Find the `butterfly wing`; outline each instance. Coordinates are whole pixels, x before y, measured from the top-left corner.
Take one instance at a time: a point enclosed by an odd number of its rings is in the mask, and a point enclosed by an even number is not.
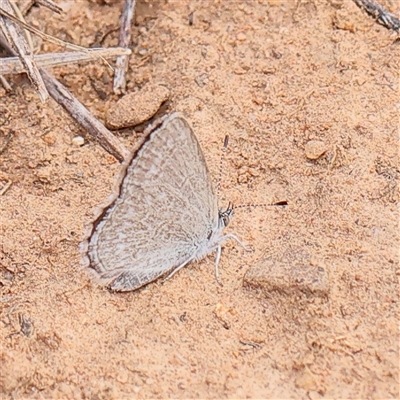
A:
[[[150,133],[139,149],[124,166],[123,173],[119,183],[119,195],[112,197],[92,226],[91,233],[86,245],[89,262],[89,268],[99,282],[118,290],[133,290],[155,279],[188,260],[192,259],[199,245],[208,239],[210,232],[218,225],[218,207],[211,180],[201,148],[191,128],[183,117],[176,113],[168,117],[159,128]]]

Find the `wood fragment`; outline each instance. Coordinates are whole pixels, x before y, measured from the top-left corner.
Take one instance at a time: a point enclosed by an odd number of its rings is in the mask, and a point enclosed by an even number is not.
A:
[[[42,102],[46,101],[48,97],[48,93],[38,69],[33,59],[33,55],[32,51],[29,47],[24,35],[22,28],[13,20],[17,20],[13,13],[13,10],[10,4],[9,0],[2,0],[0,11],[0,27],[3,34],[11,45],[14,50],[16,51],[22,62],[33,85],[38,92]]]
[[[0,147],[0,156],[6,148],[10,142],[14,135],[14,132],[12,131],[10,131],[6,137],[3,144]]]
[[[249,340],[239,339],[239,342],[244,345],[247,346],[253,347],[255,349],[259,349],[261,348],[261,344],[254,341]]]
[[[24,16],[28,13],[35,3],[37,1],[33,0],[26,0],[20,4],[19,9],[20,7],[21,12]]]
[[[91,49],[87,52],[74,52],[50,53],[35,55],[34,57],[36,64],[40,67],[51,67],[70,64],[74,63],[91,61],[95,58],[109,58],[121,55],[131,54],[131,49],[116,48],[105,48]],[[25,69],[18,57],[8,57],[6,58],[0,58],[0,73],[1,75],[25,73]]]
[[[10,3],[17,18],[26,23],[26,22],[23,15],[16,2],[15,3],[14,1]],[[24,33],[25,37],[32,52],[34,52],[34,46],[33,42],[32,37],[29,31],[25,30],[23,31]]]
[[[119,40],[118,46],[126,48],[129,46],[131,39],[131,27],[135,8],[136,0],[125,0],[124,5],[123,11],[121,17],[121,26]],[[126,73],[128,69],[129,59],[130,58],[126,55],[122,56],[119,56],[116,61],[113,90],[115,94],[122,94],[126,92]]]
[[[36,3],[41,5],[47,8],[56,13],[60,14],[63,12],[62,8],[52,1],[50,0],[36,0]]]
[[[2,75],[0,75],[0,82],[1,84],[7,92],[11,92],[12,90],[12,89],[6,78]]]
[[[363,9],[370,15],[377,19],[382,25],[389,29],[394,30],[398,32],[400,31],[400,20],[393,14],[387,10],[377,2],[370,0],[353,0],[359,8]]]
[[[10,187],[12,183],[12,182],[10,179],[3,187],[0,191],[0,196],[3,196],[7,191]]]
[[[23,15],[26,15],[30,10],[35,3],[39,4],[59,14],[63,12],[62,8],[57,5],[57,4],[50,0],[26,0],[22,5],[21,3],[20,9]]]

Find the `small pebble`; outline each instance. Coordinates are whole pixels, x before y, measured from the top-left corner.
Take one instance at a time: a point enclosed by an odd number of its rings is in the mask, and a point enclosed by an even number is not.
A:
[[[84,138],[81,136],[75,136],[71,141],[74,146],[79,147],[83,146],[85,142]]]
[[[51,134],[47,134],[42,137],[42,138],[45,143],[50,146],[55,144],[56,140],[56,139],[55,135]]]
[[[247,37],[244,33],[240,32],[242,33],[238,33],[237,38],[238,41],[244,41],[248,38]]]
[[[45,167],[44,167],[37,170],[35,174],[39,182],[44,183],[46,184],[51,183],[52,179],[53,172],[51,167],[49,166]]]
[[[317,140],[310,140],[310,141],[306,143],[305,148],[306,157],[311,160],[315,160],[319,158],[327,151],[327,147],[325,143],[321,141]]]
[[[165,86],[148,84],[138,92],[130,93],[124,96],[109,108],[106,114],[106,118],[105,125],[110,129],[120,129],[138,125],[148,120],[153,117],[160,107],[169,97],[170,92]]]

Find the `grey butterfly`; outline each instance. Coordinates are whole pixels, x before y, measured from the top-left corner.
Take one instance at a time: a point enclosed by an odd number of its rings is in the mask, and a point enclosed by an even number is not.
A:
[[[124,164],[117,185],[118,189],[101,209],[87,233],[87,238],[80,247],[84,253],[84,262],[89,271],[100,284],[109,286],[112,290],[121,291],[135,290],[153,281],[169,272],[169,277],[192,261],[201,259],[211,252],[216,251],[215,272],[218,281],[218,266],[221,254],[221,244],[226,240],[232,238],[243,246],[237,237],[232,234],[223,235],[224,228],[229,224],[234,212],[232,205],[224,210],[219,210],[216,196],[202,150],[194,133],[183,116],[178,113],[173,113],[163,120],[162,124],[148,134],[141,146]]]

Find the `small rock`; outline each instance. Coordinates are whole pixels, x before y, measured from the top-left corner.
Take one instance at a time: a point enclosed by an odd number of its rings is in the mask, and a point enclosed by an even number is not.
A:
[[[230,329],[230,324],[228,318],[227,320],[227,315],[230,310],[220,303],[218,303],[215,308],[214,310],[214,314],[221,323],[224,328],[226,329]]]
[[[240,32],[239,34],[238,32],[237,39],[239,41],[244,41],[248,38],[247,37],[244,33]]]
[[[120,129],[135,126],[149,120],[158,110],[163,102],[165,102],[169,97],[170,92],[166,87],[158,85],[151,85],[149,84],[144,87],[138,92],[131,93],[124,96],[116,103],[110,106],[106,114],[106,126],[110,129]]]
[[[119,371],[115,378],[119,383],[126,384],[129,380],[129,375],[127,371],[122,369],[122,370]]]
[[[200,87],[204,87],[208,82],[208,75],[207,73],[203,73],[195,78],[195,80],[196,84]]]
[[[38,181],[42,183],[48,184],[51,183],[53,174],[52,168],[49,166],[45,167],[44,167],[36,171],[35,175],[36,175]]]
[[[302,293],[308,296],[327,297],[329,293],[329,278],[325,269],[321,267],[312,265],[304,259],[292,260],[280,260],[266,259],[261,261],[247,271],[244,277],[244,285],[263,289],[264,291],[269,293],[275,291],[288,296],[298,295]]]
[[[85,142],[84,138],[81,136],[77,136],[73,138],[72,138],[71,142],[73,146],[79,147],[83,146]]]
[[[333,24],[336,29],[339,29],[347,31],[354,33],[357,31],[356,27],[358,26],[360,30],[360,25],[349,17],[348,13],[345,12],[345,10],[338,9],[335,13],[332,20]]]
[[[56,139],[55,135],[51,134],[47,134],[42,137],[42,138],[45,143],[50,146],[55,144],[56,140]]]
[[[295,383],[295,387],[303,389],[308,392],[312,390],[314,391],[318,390],[318,386],[317,382],[315,378],[310,372],[304,371],[296,378]]]
[[[305,148],[306,157],[311,160],[315,160],[319,158],[327,151],[327,147],[324,142],[317,140],[310,140],[310,141],[306,143]]]

